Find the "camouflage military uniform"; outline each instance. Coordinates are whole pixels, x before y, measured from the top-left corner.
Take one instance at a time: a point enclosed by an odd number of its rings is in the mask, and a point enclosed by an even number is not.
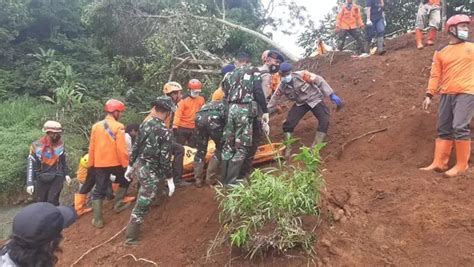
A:
[[[152,118],[140,124],[139,134],[132,150],[130,160],[133,165],[135,172],[141,186],[139,190],[137,201],[131,215],[131,222],[141,224],[144,216],[148,211],[157,191],[159,179],[172,178],[172,159],[171,155],[172,133],[170,129],[168,129],[163,121],[157,118]]]
[[[252,125],[254,117],[256,116],[258,107],[260,107],[264,114],[268,112],[264,95],[261,83],[261,73],[256,68],[239,68],[232,72],[227,74],[223,80],[222,85],[228,105],[228,114],[224,134],[225,143],[223,149],[222,157],[223,163],[221,177],[223,184],[232,183],[238,176],[244,160],[248,154],[252,143],[253,128]]]

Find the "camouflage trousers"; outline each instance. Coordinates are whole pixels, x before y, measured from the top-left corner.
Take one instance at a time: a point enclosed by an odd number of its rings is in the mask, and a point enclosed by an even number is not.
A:
[[[214,155],[218,155],[219,159],[222,152],[222,139],[223,133],[222,135],[223,128],[218,128],[214,129],[206,124],[201,125],[197,123],[195,134],[195,143],[197,151],[194,158],[194,162],[201,162],[204,160],[207,153],[209,139],[213,140],[215,144],[215,150]]]
[[[140,186],[137,199],[135,206],[132,211],[131,216],[131,222],[140,224],[144,222],[144,217],[148,212],[157,192],[159,183],[159,179],[156,173],[145,163],[138,161],[134,166],[134,173],[138,179]]]
[[[229,108],[227,120],[224,130],[223,138],[225,142],[223,147],[222,158],[224,160],[230,160],[237,161],[244,160],[248,154],[251,146],[252,146],[252,139],[253,131],[252,124],[253,120],[252,113],[252,108],[251,104],[237,104],[233,103],[229,104]]]

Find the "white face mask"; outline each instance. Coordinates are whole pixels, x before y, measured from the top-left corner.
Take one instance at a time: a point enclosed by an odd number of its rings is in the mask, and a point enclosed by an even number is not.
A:
[[[192,90],[190,93],[190,96],[194,98],[199,96],[200,95],[200,91],[196,90]]]
[[[291,82],[292,78],[291,74],[289,74],[281,78],[281,82],[286,83],[287,83]]]
[[[457,35],[458,38],[462,40],[467,41],[469,37],[469,31],[462,30],[458,30]]]

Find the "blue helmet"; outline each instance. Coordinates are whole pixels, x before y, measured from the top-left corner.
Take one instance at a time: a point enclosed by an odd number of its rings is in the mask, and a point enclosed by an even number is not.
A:
[[[221,74],[225,75],[226,74],[229,72],[230,72],[234,71],[235,67],[235,65],[233,64],[229,64],[225,65],[223,68],[222,66],[221,73]]]
[[[279,69],[281,73],[282,72],[290,72],[292,69],[292,65],[290,63],[286,62],[285,62],[281,64]]]

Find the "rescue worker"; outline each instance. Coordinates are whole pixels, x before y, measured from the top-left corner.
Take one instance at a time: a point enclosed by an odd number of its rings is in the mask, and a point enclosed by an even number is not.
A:
[[[184,152],[184,148],[182,144],[177,143],[174,135],[172,144],[173,166],[173,174],[174,182],[177,187],[188,186],[192,185],[192,183],[182,180],[183,170]],[[173,82],[168,82],[164,85],[163,89],[163,93],[171,98],[174,104],[177,105],[182,99],[182,87],[179,83],[171,81]],[[165,124],[168,128],[172,128],[173,123],[174,111],[171,116],[165,120]]]
[[[118,100],[110,99],[105,104],[104,109],[107,114],[105,119],[94,124],[92,128],[89,149],[89,168],[94,168],[95,184],[95,188],[92,195],[93,217],[92,224],[98,228],[102,228],[104,225],[102,214],[102,203],[107,194],[107,191],[110,186],[110,175],[115,175],[115,182],[121,184],[115,195],[115,199],[114,212],[121,212],[130,206],[130,203],[124,203],[123,200],[126,194],[130,181],[126,179],[124,175],[128,164],[128,154],[125,137],[125,132],[124,125],[118,121],[125,110],[125,104]]]
[[[348,34],[352,36],[356,41],[358,46],[359,52],[363,55],[367,55],[368,51],[367,45],[362,36],[361,30],[364,29],[364,24],[362,20],[361,11],[361,7],[353,3],[353,0],[346,0],[346,3],[342,5],[341,9],[338,14],[336,20],[336,32],[338,36],[338,47],[339,51],[343,51],[344,47],[345,40]]]
[[[69,170],[66,161],[66,154],[64,144],[61,139],[62,127],[60,123],[55,121],[45,121],[42,131],[46,134],[30,146],[30,153],[27,162],[27,169],[26,190],[28,194],[33,195],[35,192],[35,202],[48,202],[57,206],[59,205],[59,198],[65,179],[68,185],[72,181],[68,174]]]
[[[176,111],[174,117],[173,126],[176,130],[176,142],[182,145],[185,145],[193,147],[195,146],[194,141],[194,136],[196,112],[198,112],[205,103],[205,99],[200,95],[202,88],[202,83],[197,79],[191,79],[188,83],[187,87],[190,92],[190,96],[184,99],[178,103]]]
[[[277,74],[281,63],[285,60],[282,54],[276,51],[272,50],[267,50],[262,53],[262,60],[264,64],[257,69],[261,72],[262,88],[266,100],[270,98],[274,91],[272,87],[274,85],[273,82],[272,77]],[[261,119],[262,113],[261,109],[258,110],[258,115],[253,118],[252,126],[253,130],[252,141],[252,145],[244,162],[242,166],[239,178],[242,179],[249,175],[252,167],[252,163],[257,150],[261,142],[262,137],[262,133],[268,135],[270,127],[269,127],[268,123],[264,124],[261,123]]]
[[[268,124],[269,120],[269,116],[265,98],[262,88],[261,74],[258,69],[249,66],[250,56],[245,53],[239,53],[236,63],[236,69],[232,72],[227,74],[222,82],[222,86],[228,106],[227,119],[223,137],[225,141],[222,156],[222,166],[221,179],[224,185],[234,183],[238,178],[245,159],[249,154],[252,144],[253,129],[252,125],[254,117],[257,116],[257,111],[259,107],[262,111],[262,124]]]
[[[444,172],[446,176],[453,177],[464,172],[469,168],[468,163],[471,151],[471,137],[469,125],[474,115],[474,44],[468,41],[469,35],[469,28],[470,18],[466,15],[454,15],[446,22],[446,29],[449,35],[449,44],[434,54],[430,78],[425,99],[423,102],[423,108],[428,109],[431,103],[431,99],[436,95],[441,95],[438,113],[438,137],[435,143],[434,159],[431,165],[420,170]],[[453,146],[455,147],[456,155],[456,162],[455,166],[448,170],[448,164]]]
[[[130,158],[130,164],[125,175],[130,178],[133,171],[138,178],[140,185],[138,199],[132,212],[131,216],[126,232],[126,239],[125,243],[129,245],[134,245],[138,243],[139,229],[144,220],[144,217],[147,213],[153,200],[156,196],[160,179],[166,179],[169,191],[169,197],[173,194],[175,187],[173,182],[172,167],[172,132],[165,124],[166,119],[170,117],[172,112],[176,111],[176,107],[171,98],[167,96],[161,96],[151,103],[152,109],[150,118],[144,121],[140,126],[139,134],[133,148]]]
[[[374,30],[370,33],[371,39],[376,36],[377,50],[377,54],[382,55],[385,53],[384,46],[385,23],[384,4],[384,0],[366,0],[366,13],[367,19],[366,24],[368,29],[370,27]]]
[[[220,100],[214,100],[206,104],[197,112],[195,121],[196,127],[196,145],[197,151],[194,158],[194,177],[196,182],[196,186],[200,188],[204,182],[204,173],[205,157],[207,153],[209,139],[214,140],[215,146],[215,151],[209,162],[205,179],[207,185],[214,185],[216,182],[216,173],[219,168],[222,150],[222,137],[226,120],[226,113],[227,105],[222,99]]]
[[[219,83],[219,85],[218,89],[215,90],[212,95],[211,98],[212,101],[217,100],[222,100],[224,97],[224,93],[222,89],[222,83]],[[235,70],[235,65],[233,64],[227,64],[229,65],[225,65],[221,70],[221,75],[224,75]]]
[[[324,97],[329,97],[336,105],[339,110],[342,107],[343,103],[323,77],[307,71],[300,71],[292,72],[292,65],[288,63],[283,63],[280,67],[281,85],[268,104],[269,109],[272,109],[278,102],[282,101],[283,95],[296,103],[291,108],[283,125],[283,131],[286,139],[290,139],[295,127],[303,116],[310,110],[316,118],[319,123],[312,146],[313,147],[317,144],[324,142],[329,126],[330,114],[329,109],[324,102]],[[291,147],[289,144],[285,151],[285,156],[288,160],[291,155]]]
[[[441,19],[441,13],[440,0],[420,0],[420,3],[416,18],[415,27],[416,41],[416,45],[418,49],[422,49],[424,47],[423,42],[423,32],[428,26],[428,35],[426,45],[433,46],[436,38],[437,31],[440,27]]]
[[[95,183],[95,179],[86,179],[91,176],[88,165],[89,154],[85,154],[80,160],[79,166],[78,166],[76,174],[76,178],[79,183],[79,192],[74,194],[74,207],[78,216],[80,216],[93,210],[91,208],[87,208],[86,205],[87,199],[87,195],[92,189]],[[84,190],[88,189],[85,193],[80,193],[84,186]],[[87,185],[86,183],[87,180]]]

